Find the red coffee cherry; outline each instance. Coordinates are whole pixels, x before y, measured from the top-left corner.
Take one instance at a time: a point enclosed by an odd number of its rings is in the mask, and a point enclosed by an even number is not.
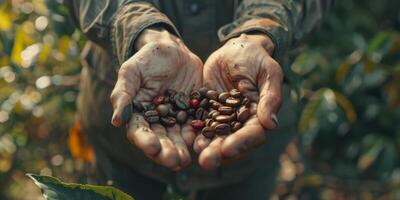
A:
[[[193,129],[198,130],[202,130],[205,126],[205,122],[201,120],[194,120],[191,122],[191,127],[192,125]]]
[[[165,100],[165,96],[159,95],[160,96],[156,96],[152,99],[154,100],[152,101],[155,106],[156,106],[163,103]]]
[[[200,101],[197,99],[191,99],[190,101],[190,105],[191,107],[196,109],[200,107]]]

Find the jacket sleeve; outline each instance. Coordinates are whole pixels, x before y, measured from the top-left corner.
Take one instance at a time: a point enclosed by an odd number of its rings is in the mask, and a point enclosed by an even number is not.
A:
[[[144,1],[126,0],[67,0],[66,3],[69,9],[71,18],[74,23],[88,38],[88,39],[101,45],[107,48],[112,48],[114,54],[118,60],[118,64],[120,65],[126,60],[134,54],[134,50],[133,45],[136,39],[142,31],[148,27],[155,25],[160,25],[179,37],[179,33],[176,28],[170,20],[152,4]]]
[[[243,0],[236,10],[234,21],[220,28],[218,35],[221,41],[225,41],[231,38],[247,32],[262,32],[268,35],[275,44],[275,50],[272,56],[280,62],[286,50],[294,45],[307,34],[311,31],[314,26],[319,23],[334,0]]]

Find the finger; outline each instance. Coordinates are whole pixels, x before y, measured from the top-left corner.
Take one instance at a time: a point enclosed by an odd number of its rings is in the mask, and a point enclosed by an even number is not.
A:
[[[167,137],[167,132],[163,126],[159,124],[153,124],[152,123],[151,128],[160,141],[161,146],[161,150],[158,155],[152,158],[158,163],[164,166],[173,170],[175,170],[179,169],[179,157],[178,152],[175,146],[171,140]]]
[[[193,147],[194,151],[198,154],[199,154],[211,143],[211,139],[207,138],[204,135],[200,134],[195,138],[195,139]]]
[[[282,71],[280,65],[275,61],[269,58],[269,61],[264,62],[265,68],[264,66],[264,71],[261,72],[259,83],[260,87],[260,100],[257,109],[257,116],[262,126],[267,129],[273,129],[277,127],[276,118],[277,113],[281,105],[282,101],[281,92],[281,88],[283,76]]]
[[[127,116],[122,115],[127,113],[127,106],[130,105],[133,99],[137,93],[139,89],[140,85],[140,77],[137,72],[137,68],[134,63],[136,62],[131,62],[130,65],[126,64],[121,67],[118,73],[118,79],[112,92],[110,97],[114,112],[111,121],[114,126],[119,127],[128,122]]]
[[[184,140],[183,139],[181,135],[181,130],[180,126],[176,124],[172,127],[167,128],[167,135],[173,143],[177,149],[180,160],[180,166],[181,168],[185,167],[191,163],[191,159],[190,154]]]
[[[229,135],[222,143],[221,152],[224,157],[231,158],[236,157],[243,153],[264,143],[266,138],[265,129],[261,125],[254,114],[244,125],[244,126],[233,134]]]
[[[213,169],[219,166],[220,166],[222,158],[221,151],[221,145],[223,141],[224,138],[222,137],[217,137],[210,143],[208,147],[203,150],[200,154],[199,159],[199,163],[202,168],[207,169]]]
[[[190,118],[182,127],[181,133],[183,140],[184,140],[187,147],[191,147],[193,144],[196,137],[196,135],[195,131],[190,124],[192,120]]]
[[[138,113],[133,113],[132,118],[129,123],[128,131],[127,133],[127,137],[130,142],[134,144],[140,149],[148,156],[153,156],[157,155],[160,151],[161,149],[161,145],[158,138],[150,128],[148,123],[143,117],[143,116]]]

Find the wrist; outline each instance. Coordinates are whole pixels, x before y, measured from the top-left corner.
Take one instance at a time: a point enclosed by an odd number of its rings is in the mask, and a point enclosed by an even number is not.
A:
[[[168,32],[165,28],[157,27],[151,27],[144,29],[140,34],[136,40],[134,45],[135,51],[137,51],[147,44],[151,43],[160,42],[174,42],[180,41],[175,35]]]
[[[273,53],[275,48],[275,45],[269,36],[263,33],[258,32],[255,32],[251,33],[243,33],[239,36],[231,39],[229,40],[236,40],[242,42],[247,42],[261,45],[268,53],[268,54],[272,56]]]

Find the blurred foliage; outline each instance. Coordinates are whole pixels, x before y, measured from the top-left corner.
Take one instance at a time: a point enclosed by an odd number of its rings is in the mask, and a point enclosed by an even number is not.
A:
[[[75,177],[74,181],[79,181],[79,176],[67,176],[81,170],[84,166],[83,162],[75,161],[70,156],[66,143],[68,130],[74,118],[75,112],[75,101],[78,90],[80,68],[79,59],[80,47],[84,41],[79,32],[69,23],[66,10],[59,1],[47,0],[7,0],[0,3],[0,199],[22,199],[29,195],[29,190],[26,184],[29,180],[24,176],[25,172],[32,172],[44,175],[50,175],[54,174],[60,177]]]
[[[325,24],[307,39],[306,46],[301,47],[301,53],[290,68],[297,74],[296,85],[300,87],[300,100],[303,106],[298,126],[301,133],[300,140],[305,156],[305,173],[321,176],[332,176],[344,180],[360,180],[365,181],[372,180],[380,182],[380,190],[390,194],[394,198],[400,198],[400,122],[400,58],[400,2],[395,0],[371,1],[355,0],[351,1],[337,1],[332,13],[327,19]]]
[[[344,199],[338,194],[353,192],[358,199],[400,198],[400,108],[400,0],[351,0],[349,1],[338,1],[323,25],[307,37],[305,42],[295,51],[300,53],[291,67],[294,75],[293,79],[299,93],[293,93],[300,101],[302,110],[298,127],[301,134],[298,140],[298,146],[292,144],[288,146],[288,151],[281,159],[282,170],[280,174],[280,184],[275,197],[310,199]],[[88,148],[79,144],[81,135],[80,128],[75,124],[71,130],[71,137],[68,138],[68,129],[73,125],[80,73],[79,52],[85,41],[82,35],[67,20],[67,10],[61,4],[61,0],[0,0],[0,199],[37,199],[38,191],[24,174],[30,172],[45,175],[53,175],[69,182],[85,182],[86,163],[78,159],[72,159],[71,155],[84,160],[93,160],[93,152]]]

